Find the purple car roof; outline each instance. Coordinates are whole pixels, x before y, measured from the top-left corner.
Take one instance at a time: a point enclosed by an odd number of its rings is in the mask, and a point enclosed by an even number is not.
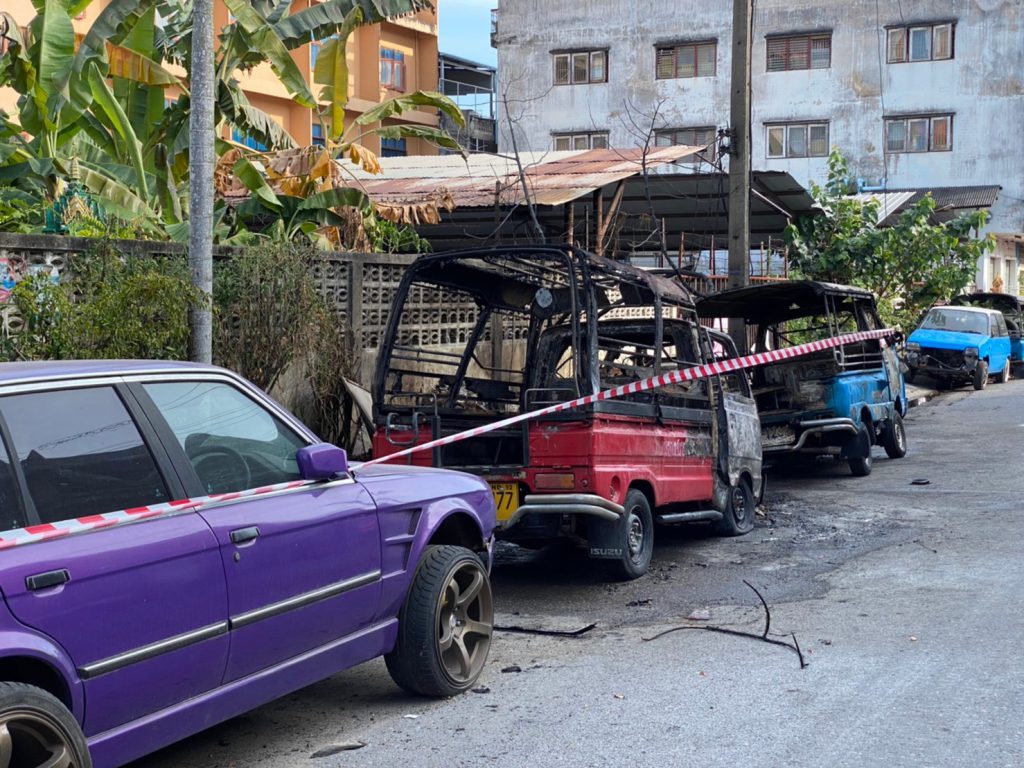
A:
[[[65,361],[43,361],[0,363],[0,385],[19,381],[72,378],[79,376],[113,375],[152,372],[157,371],[222,370],[213,366],[176,361],[141,360],[69,360]]]

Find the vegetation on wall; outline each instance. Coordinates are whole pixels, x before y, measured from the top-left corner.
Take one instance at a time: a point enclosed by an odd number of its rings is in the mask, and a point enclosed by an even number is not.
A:
[[[823,214],[801,218],[787,228],[786,237],[792,270],[807,278],[863,287],[875,293],[885,322],[908,331],[914,327],[923,311],[936,302],[946,300],[959,293],[972,282],[979,260],[995,246],[994,236],[978,237],[987,217],[984,211],[968,213],[948,222],[935,222],[935,201],[929,194],[898,215],[894,223],[881,227],[879,203],[850,197],[848,161],[837,149],[830,154],[828,180],[824,186],[812,185],[812,195]]]
[[[16,332],[7,334],[2,340],[2,358],[10,360],[55,359],[184,359],[187,355],[188,328],[186,312],[198,295],[190,286],[184,259],[167,257],[121,257],[107,241],[99,241],[90,252],[72,257],[66,269],[70,276],[58,282],[46,271],[27,277],[14,288],[10,300],[14,311]]]

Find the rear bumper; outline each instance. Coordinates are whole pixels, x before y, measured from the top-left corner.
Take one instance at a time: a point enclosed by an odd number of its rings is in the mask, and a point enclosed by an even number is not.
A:
[[[570,493],[568,494],[529,494],[524,497],[524,503],[506,520],[500,524],[502,528],[509,528],[515,525],[523,516],[531,514],[558,515],[586,515],[609,521],[616,521],[626,512],[623,506],[595,494],[586,494]]]
[[[850,435],[857,435],[860,426],[854,420],[847,418],[827,418],[801,421],[798,425],[798,436],[796,442],[790,445],[781,445],[765,447],[763,452],[768,453],[800,452],[805,450],[807,442],[812,438],[818,438],[826,434],[843,433]]]

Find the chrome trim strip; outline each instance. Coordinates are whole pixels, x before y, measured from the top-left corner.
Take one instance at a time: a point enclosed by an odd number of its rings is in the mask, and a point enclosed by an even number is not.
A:
[[[201,642],[227,633],[229,629],[229,622],[223,621],[125,652],[82,667],[78,670],[81,679],[89,679],[121,668],[139,662]]]
[[[381,570],[371,572],[304,593],[233,617],[229,621],[230,629],[234,630],[277,615],[368,585],[380,580],[381,576]]]

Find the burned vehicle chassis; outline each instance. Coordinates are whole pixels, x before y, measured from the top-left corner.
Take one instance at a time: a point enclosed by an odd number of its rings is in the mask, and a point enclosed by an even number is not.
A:
[[[906,453],[906,436],[902,418],[906,412],[905,384],[894,348],[881,340],[852,343],[792,360],[783,360],[753,369],[752,374],[762,428],[762,445],[767,460],[774,464],[799,456],[831,455],[848,461],[854,476],[871,473],[871,446],[882,445],[891,458],[900,458]],[[862,289],[814,281],[787,281],[731,290],[702,300],[697,307],[704,321],[743,320],[753,354],[858,331],[881,329],[874,295]]]
[[[658,374],[673,367],[701,365],[725,353],[731,341],[700,327],[689,291],[672,281],[573,247],[490,248],[423,256],[408,269],[395,297],[374,380],[374,457],[382,457],[410,446]],[[623,577],[639,576],[649,564],[654,522],[714,522],[724,533],[745,533],[753,526],[753,508],[762,488],[760,447],[755,406],[743,375],[720,377],[671,391],[651,391],[555,414],[409,456],[407,461],[482,474],[492,483],[499,509],[499,537],[531,547],[566,533],[588,543],[590,556],[620,563]],[[448,326],[417,325],[417,296],[426,307],[441,304]],[[462,327],[450,328],[453,315]]]

